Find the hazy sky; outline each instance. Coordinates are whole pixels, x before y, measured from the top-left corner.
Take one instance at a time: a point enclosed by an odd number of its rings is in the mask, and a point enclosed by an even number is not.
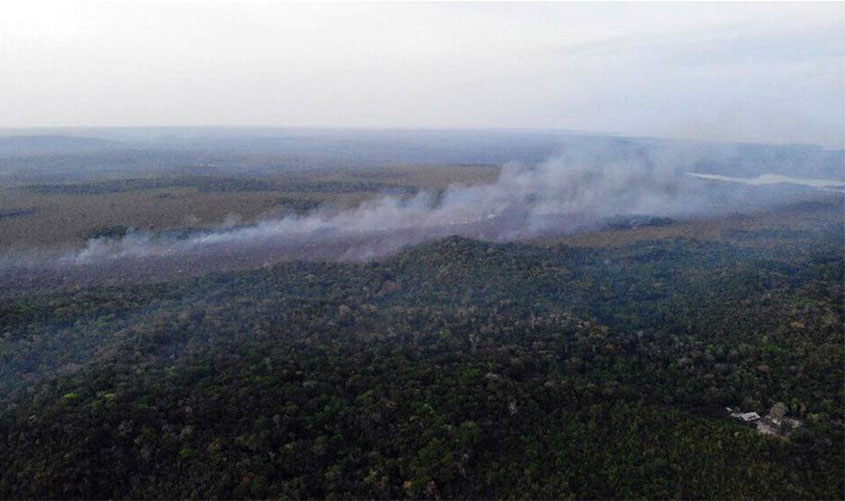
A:
[[[713,140],[814,143],[842,148],[845,135],[845,4],[780,3],[776,4],[456,3],[300,4],[252,1],[232,2],[168,1],[51,2],[4,0],[0,4],[0,127],[143,125],[201,125],[401,127],[560,128]]]

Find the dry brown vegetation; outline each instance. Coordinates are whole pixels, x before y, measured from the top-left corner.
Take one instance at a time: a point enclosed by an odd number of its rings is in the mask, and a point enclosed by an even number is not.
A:
[[[735,245],[742,244],[744,232],[754,232],[753,241],[748,240],[748,244],[757,247],[777,244],[783,237],[793,241],[800,238],[799,232],[816,229],[842,221],[842,213],[831,208],[841,206],[841,197],[833,195],[827,199],[819,202],[795,204],[788,209],[778,208],[752,214],[735,214],[723,217],[716,217],[679,221],[667,226],[646,226],[628,229],[591,232],[565,236],[536,239],[533,243],[548,246],[561,244],[582,247],[620,247],[643,241],[677,238],[690,238],[731,243]]]
[[[452,185],[470,185],[496,182],[500,167],[481,165],[454,166],[405,166],[388,168],[296,171],[271,176],[247,177],[174,176],[154,179],[151,186],[149,179],[115,179],[83,184],[57,185],[34,185],[27,187],[0,187],[0,250],[32,246],[79,245],[94,232],[102,229],[123,226],[154,230],[216,226],[228,221],[248,223],[285,214],[306,212],[322,205],[350,207],[384,193],[409,194],[419,190],[440,190]],[[828,206],[838,202],[837,195],[832,195],[828,203],[800,204],[787,211],[777,210],[749,215],[737,214],[725,217],[680,221],[670,225],[592,232],[535,240],[540,245],[562,244],[585,247],[618,247],[641,241],[685,237],[707,240],[736,242],[745,231],[771,230],[764,242],[759,242],[759,232],[752,245],[777,245],[779,231],[829,224],[842,216]]]
[[[79,244],[96,229],[120,226],[127,226],[155,230],[219,225],[230,217],[245,223],[292,212],[303,212],[325,203],[343,207],[353,206],[382,193],[408,193],[420,189],[438,190],[453,184],[473,184],[494,182],[498,174],[498,166],[457,166],[413,166],[382,169],[348,170],[316,170],[250,178],[254,185],[241,186],[245,178],[210,178],[206,176],[178,176],[156,179],[156,184],[117,179],[84,184],[62,185],[34,185],[27,187],[0,187],[0,250],[18,247]]]

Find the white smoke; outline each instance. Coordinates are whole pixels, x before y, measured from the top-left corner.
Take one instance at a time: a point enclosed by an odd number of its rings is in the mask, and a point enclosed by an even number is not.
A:
[[[531,167],[514,164],[504,166],[496,183],[476,186],[453,185],[441,193],[423,191],[410,197],[382,196],[347,210],[318,210],[305,215],[294,215],[241,227],[223,227],[182,239],[158,238],[148,233],[132,233],[119,240],[99,239],[90,241],[82,251],[65,257],[70,262],[83,263],[116,258],[178,255],[204,252],[214,249],[277,246],[286,247],[322,242],[361,241],[371,236],[374,244],[360,256],[345,251],[341,257],[350,258],[376,256],[421,240],[455,234],[497,241],[511,240],[558,232],[564,233],[584,228],[601,219],[619,214],[641,213],[665,215],[696,211],[692,194],[677,171],[660,165],[645,166],[611,162],[599,165],[562,157]],[[387,244],[388,249],[375,248]]]
[[[453,185],[441,192],[423,191],[409,197],[386,195],[365,202],[355,208],[343,210],[323,208],[304,215],[292,215],[241,226],[231,217],[219,228],[178,237],[157,235],[149,232],[132,232],[119,239],[98,238],[88,241],[83,249],[63,254],[53,261],[62,264],[93,264],[129,258],[165,257],[188,259],[199,256],[237,257],[242,260],[256,259],[317,258],[345,260],[364,260],[388,254],[408,245],[431,239],[454,235],[497,241],[514,240],[595,229],[604,218],[633,214],[676,217],[753,209],[754,204],[772,204],[770,197],[754,201],[746,193],[727,192],[715,183],[687,175],[685,168],[691,161],[682,150],[656,150],[627,152],[623,155],[607,155],[602,151],[585,151],[581,149],[532,166],[505,164],[496,183],[475,186]]]

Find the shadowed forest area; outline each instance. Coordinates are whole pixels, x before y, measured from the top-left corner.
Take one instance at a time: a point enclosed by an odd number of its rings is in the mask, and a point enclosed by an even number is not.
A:
[[[389,258],[364,263],[286,262],[262,269],[219,273],[173,282],[105,287],[94,286],[15,297],[0,305],[0,418],[1,496],[8,498],[495,498],[841,498],[843,494],[843,205],[836,197],[825,203],[793,208],[723,226],[678,236],[673,225],[606,230],[614,245],[575,245],[551,241],[500,244],[453,237],[418,245]],[[786,438],[763,435],[725,413],[726,405],[764,414],[778,401],[803,425]]]
[[[831,499],[843,497],[845,290],[845,207],[836,171],[844,152],[803,146],[705,145],[628,138],[508,133],[305,132],[287,141],[284,131],[216,131],[137,142],[157,131],[103,131],[101,140],[76,136],[0,137],[0,498],[778,498]],[[750,178],[765,173],[827,179],[820,188],[789,185],[751,186],[719,180],[720,173]],[[757,416],[769,434],[735,416]]]

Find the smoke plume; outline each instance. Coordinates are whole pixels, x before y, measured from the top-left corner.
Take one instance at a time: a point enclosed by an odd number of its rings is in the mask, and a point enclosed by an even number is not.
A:
[[[128,257],[204,255],[259,252],[264,260],[274,256],[300,258],[315,257],[344,260],[363,260],[385,255],[410,244],[451,234],[494,241],[507,241],[596,229],[605,218],[635,214],[668,217],[684,217],[752,210],[784,199],[785,191],[765,192],[691,176],[682,168],[688,163],[673,150],[609,157],[594,152],[565,154],[533,166],[510,164],[504,166],[496,183],[472,186],[455,185],[439,192],[423,191],[411,196],[385,195],[345,210],[323,208],[304,215],[292,215],[245,226],[226,225],[215,230],[193,234],[183,238],[160,237],[144,232],[132,233],[118,240],[98,239],[89,241],[83,250],[60,257],[62,262],[80,264]]]
[[[631,147],[618,151],[602,148],[573,150],[535,165],[506,164],[495,183],[482,185],[453,185],[442,191],[422,191],[412,195],[383,195],[350,209],[323,207],[303,215],[289,215],[240,226],[234,217],[215,229],[180,234],[133,231],[120,238],[97,238],[88,241],[82,250],[29,252],[0,258],[0,273],[10,274],[9,268],[27,268],[30,279],[50,283],[59,279],[78,284],[79,277],[103,275],[118,281],[151,276],[178,276],[216,270],[259,266],[292,259],[360,261],[386,256],[408,245],[453,235],[499,242],[568,234],[599,229],[610,219],[631,215],[667,218],[685,218],[751,211],[824,193],[808,186],[789,186],[789,178],[780,175],[777,184],[757,186],[741,183],[742,179],[713,175],[696,175],[691,171],[707,165],[706,160],[691,154],[689,149]],[[54,270],[37,280],[36,268]],[[20,281],[20,272],[12,278]]]

